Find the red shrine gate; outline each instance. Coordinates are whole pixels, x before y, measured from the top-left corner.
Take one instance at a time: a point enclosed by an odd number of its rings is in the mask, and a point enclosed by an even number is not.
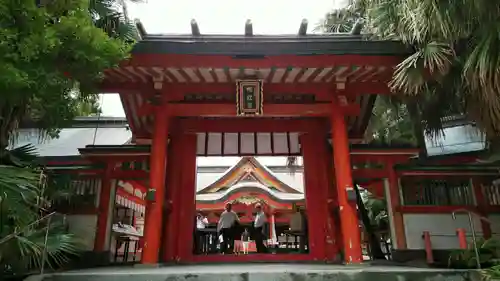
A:
[[[254,36],[250,33],[243,36],[204,36],[194,33],[188,36],[143,35],[143,39],[135,46],[131,58],[118,68],[107,70],[102,92],[119,92],[137,145],[151,143],[149,184],[153,195],[146,209],[145,231],[142,263],[214,260],[214,257],[194,256],[192,252],[195,209],[196,156],[215,156],[274,155],[279,156],[302,155],[304,159],[306,198],[309,228],[309,253],[305,255],[271,255],[251,256],[257,260],[305,260],[334,261],[340,249],[344,254],[346,263],[362,263],[361,242],[356,207],[348,201],[347,189],[353,186],[349,143],[360,139],[364,132],[376,94],[389,94],[387,86],[393,68],[407,52],[396,42],[365,41],[358,36],[342,35],[308,36]],[[286,149],[277,149],[275,134],[286,134]],[[207,138],[218,136],[219,149],[209,150]],[[338,210],[341,229],[335,229],[334,210]],[[217,261],[232,260],[236,256],[217,256]],[[102,220],[100,215],[97,236],[102,235]],[[333,149],[332,154],[328,144],[330,136]],[[254,139],[244,144],[243,138]],[[297,142],[295,150],[291,142]]]

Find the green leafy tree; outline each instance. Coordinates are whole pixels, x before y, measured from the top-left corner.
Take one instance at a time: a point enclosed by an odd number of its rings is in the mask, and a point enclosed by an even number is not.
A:
[[[390,131],[396,125],[402,125],[406,128],[413,127],[417,143],[422,147],[425,140],[419,132],[425,131],[429,136],[436,136],[443,133],[442,126],[443,117],[458,114],[464,114],[476,123],[486,134],[489,141],[490,152],[497,156],[494,160],[499,160],[500,144],[500,100],[498,96],[500,89],[500,51],[500,25],[498,21],[500,14],[500,5],[498,1],[478,0],[447,1],[387,0],[353,0],[343,9],[329,13],[320,27],[324,31],[344,30],[355,22],[364,22],[363,31],[378,39],[400,40],[414,51],[396,69],[390,86],[408,114],[392,116],[392,107],[382,106],[378,113],[391,119],[391,122],[371,124],[376,135],[386,137],[390,134],[391,138],[398,134]],[[401,116],[409,121],[402,121]]]
[[[418,146],[423,148],[423,156],[425,156],[425,139],[423,135],[423,127],[414,125],[416,123],[411,121],[419,116],[410,117],[407,105],[402,101],[400,97],[390,96],[378,96],[374,106],[368,127],[365,133],[365,139],[369,143],[381,145],[405,144]],[[324,33],[349,33],[368,32],[366,25],[363,24],[366,19],[366,1],[351,1],[346,7],[335,9],[327,13],[324,18],[314,29]]]
[[[111,35],[113,26],[105,25],[102,18],[96,18],[96,14],[92,14],[95,2],[83,0],[57,1],[46,1],[38,8],[36,1],[26,0],[14,1],[9,0],[0,2],[0,90],[1,95],[0,102],[0,274],[15,274],[42,267],[44,249],[47,250],[47,266],[60,267],[79,251],[79,243],[76,237],[68,233],[62,222],[53,218],[51,224],[47,223],[46,215],[50,212],[51,202],[61,195],[69,196],[72,192],[63,192],[53,179],[42,181],[46,176],[35,164],[36,156],[31,146],[7,150],[9,142],[15,137],[15,132],[19,124],[26,119],[37,122],[39,129],[52,136],[57,135],[58,129],[67,125],[78,115],[96,113],[98,93],[96,86],[103,76],[104,70],[115,66],[121,61],[127,58],[131,45],[128,37],[119,32],[120,28],[115,26],[117,31]],[[49,237],[44,235],[49,231]]]
[[[388,97],[384,97],[378,96],[372,111],[372,116],[365,134],[365,140],[371,143],[383,145],[399,145],[403,144],[416,146],[418,144],[413,124],[405,104]]]
[[[399,65],[395,72],[390,86],[405,104],[415,126],[422,126],[428,135],[435,136],[442,134],[442,118],[450,115],[463,114],[476,123],[486,134],[489,141],[490,152],[496,154],[500,147],[500,101],[498,94],[500,87],[498,72],[500,68],[500,40],[498,18],[500,14],[500,4],[496,1],[481,0],[447,1],[383,0],[354,0],[345,9],[349,11],[359,11],[360,19],[365,23],[364,31],[379,39],[393,39],[401,41],[415,51]],[[330,21],[332,25],[337,21]]]
[[[24,275],[41,268],[42,264],[47,268],[57,268],[62,266],[83,249],[79,238],[72,234],[68,233],[63,219],[51,213],[51,202],[62,197],[66,198],[70,195],[62,184],[55,184],[54,180],[47,180],[47,176],[42,170],[35,168],[35,161],[37,157],[35,149],[31,144],[8,151],[3,154],[2,163],[0,167],[0,279],[4,280],[9,276]]]
[[[99,90],[94,86],[102,79],[104,70],[115,66],[127,56],[131,46],[120,39],[111,38],[101,29],[95,26],[93,19],[89,13],[88,1],[81,0],[65,1],[49,1],[47,5],[38,8],[33,0],[23,0],[21,1],[1,1],[0,6],[0,68],[0,154],[5,150],[14,131],[22,120],[28,118],[39,123],[39,128],[50,134],[57,134],[58,129],[70,123],[77,113],[82,102],[93,103]]]

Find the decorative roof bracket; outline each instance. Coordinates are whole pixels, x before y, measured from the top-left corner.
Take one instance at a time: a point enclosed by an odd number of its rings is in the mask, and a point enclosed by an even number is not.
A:
[[[154,89],[157,90],[162,90],[164,78],[164,76],[160,75],[156,76],[153,77]]]
[[[344,77],[340,77],[342,78],[337,78],[336,81],[336,89],[339,90],[345,90],[345,86],[346,82],[347,79]]]
[[[192,19],[191,22],[191,32],[193,36],[200,36],[201,34],[199,27],[195,19]]]
[[[248,19],[245,24],[245,36],[253,36],[253,30],[252,21],[249,19]]]
[[[307,33],[308,24],[308,20],[307,19],[303,19],[300,25],[300,27],[298,33],[299,36],[305,36]]]

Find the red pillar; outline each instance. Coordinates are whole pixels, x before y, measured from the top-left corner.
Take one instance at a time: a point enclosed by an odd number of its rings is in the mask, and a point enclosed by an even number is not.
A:
[[[429,231],[424,231],[423,234],[424,243],[425,247],[427,263],[429,264],[433,264],[434,262],[433,256],[432,245]]]
[[[144,245],[141,262],[144,264],[151,264],[158,263],[158,258],[160,245],[162,220],[163,216],[163,206],[165,198],[165,185],[166,165],[167,153],[169,116],[165,110],[158,108],[155,112],[154,128],[150,156],[150,188],[155,189],[155,193],[154,200],[148,202],[146,211],[144,233]]]
[[[471,181],[472,186],[476,200],[477,210],[481,216],[486,217],[488,217],[488,212],[486,211],[488,207],[489,204],[483,193],[481,186],[481,181],[477,178],[472,178]],[[492,233],[491,226],[489,222],[484,220],[480,220],[483,234],[483,238],[487,239],[491,238]]]
[[[111,211],[110,205],[112,201],[111,194],[111,186],[112,180],[110,177],[111,170],[114,164],[108,163],[107,166],[106,171],[101,181],[101,186],[99,198],[97,226],[94,247],[94,251],[100,252],[105,251],[106,243],[107,238],[108,240],[109,233],[107,233],[108,225],[108,219],[110,215],[110,209]]]
[[[353,187],[349,145],[346,125],[344,116],[339,108],[335,108],[332,112],[331,124],[333,155],[335,168],[336,182],[336,186],[338,194],[339,210],[341,221],[341,227],[343,234],[343,239],[345,263],[349,264],[354,263],[360,263],[363,261],[361,247],[361,242],[359,225],[357,211],[348,201],[347,189]]]
[[[177,226],[179,232],[178,241],[177,239],[178,250],[177,261],[182,262],[189,261],[193,255],[193,241],[194,225],[196,213],[196,166],[197,160],[196,158],[197,138],[195,134],[182,134],[180,140],[182,147],[182,157],[183,161],[182,166],[180,185],[180,195],[179,216],[180,220]]]
[[[463,228],[458,228],[457,230],[457,234],[459,242],[459,245],[460,249],[466,249],[468,248],[468,244],[466,234],[466,230]]]
[[[390,162],[387,162],[386,165],[388,172],[388,185],[389,191],[387,195],[390,203],[391,212],[393,217],[393,225],[396,244],[397,245],[393,245],[396,250],[402,250],[407,248],[406,236],[404,228],[404,224],[403,215],[399,209],[401,205],[400,194],[400,189],[398,177],[394,169],[394,163]]]
[[[182,156],[182,150],[181,141],[175,134],[171,136],[170,140],[168,161],[175,160],[177,164],[175,165],[168,165],[167,170],[168,171],[167,188],[168,215],[165,226],[164,250],[163,262],[170,262],[175,261],[177,254],[178,228],[179,222],[179,210],[181,206],[179,201],[180,187],[180,183],[183,159]]]
[[[337,261],[338,255],[343,247],[342,240],[343,242],[342,233],[340,226],[340,218],[338,213],[338,194],[336,190],[336,185],[334,184],[335,178],[334,168],[332,156],[333,154],[331,146],[327,146],[327,150],[325,151],[324,158],[326,171],[328,194],[328,210],[331,218],[330,223],[332,236],[331,236],[333,243],[333,261]]]
[[[336,200],[336,192],[332,188],[331,166],[331,161],[325,132],[319,133],[314,134],[315,151],[316,149],[315,157],[318,162],[316,174],[319,188],[318,192],[321,192],[321,211],[325,219],[324,222],[324,233],[323,238],[325,241],[325,261],[334,262],[338,253],[336,238],[335,219],[331,208]]]
[[[317,173],[320,167],[321,161],[318,161],[318,156],[316,147],[318,146],[315,136],[311,134],[303,134],[300,139],[302,154],[303,152],[304,170],[305,194],[308,225],[309,251],[313,260],[323,260],[326,258],[325,235],[326,227],[327,197],[322,192],[320,185],[320,180]]]
[[[270,240],[270,243],[269,243],[274,249],[274,243],[277,242],[273,240],[275,224],[275,217],[274,215],[275,213],[274,209],[271,209],[270,212],[269,235],[268,243]],[[269,245],[267,246],[269,247]]]

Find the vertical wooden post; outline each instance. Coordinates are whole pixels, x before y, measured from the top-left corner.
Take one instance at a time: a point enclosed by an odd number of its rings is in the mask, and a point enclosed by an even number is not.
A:
[[[177,240],[178,234],[177,230],[178,220],[178,193],[180,176],[180,172],[182,169],[182,156],[179,145],[178,139],[175,134],[171,134],[168,149],[168,157],[167,161],[175,161],[176,165],[167,165],[166,193],[165,213],[167,216],[164,226],[163,249],[163,253],[162,262],[170,262],[174,261],[177,254]]]
[[[405,233],[404,226],[403,214],[399,210],[401,203],[400,189],[398,177],[393,167],[394,163],[390,162],[390,161],[386,163],[386,168],[388,172],[388,192],[386,192],[390,218],[393,217],[390,223],[394,225],[392,225],[393,231],[391,231],[391,235],[396,237],[391,237],[394,242],[393,248],[401,250],[407,248],[406,237]]]
[[[432,245],[429,231],[424,231],[423,234],[424,243],[425,247],[427,263],[430,264],[434,263],[432,248]]]
[[[154,264],[158,262],[161,234],[161,227],[163,220],[163,206],[165,198],[165,181],[166,169],[169,117],[165,108],[157,108],[155,111],[154,129],[153,133],[150,157],[150,187],[155,190],[154,200],[148,202],[146,209],[144,239],[144,245],[141,262],[144,264]]]
[[[110,206],[110,204],[114,204],[114,200],[112,200],[111,195],[111,187],[112,183],[111,174],[113,167],[114,163],[107,163],[106,169],[104,174],[101,180],[101,185],[99,197],[98,208],[98,213],[96,233],[94,245],[94,251],[98,252],[102,252],[106,250],[106,241],[111,233],[107,233],[108,226],[108,222],[113,214],[110,210],[114,210]]]
[[[466,234],[466,230],[463,228],[458,228],[457,230],[457,234],[459,242],[459,245],[460,249],[466,249],[468,248],[468,244]]]
[[[331,217],[331,229],[333,236],[332,235],[335,260],[343,247],[343,240],[342,233],[340,225],[340,218],[338,212],[339,207],[338,198],[338,194],[336,189],[334,168],[332,154],[333,156],[333,151],[332,147],[328,147],[327,152],[323,157],[326,162],[325,166],[328,185],[329,196],[328,203],[328,211]]]
[[[361,247],[361,241],[359,223],[356,209],[349,203],[347,189],[353,188],[352,175],[352,169],[350,159],[350,155],[349,144],[345,119],[341,109],[335,108],[332,110],[331,123],[332,141],[336,180],[336,186],[338,194],[339,210],[341,221],[341,226],[343,234],[344,255],[345,263],[350,264],[363,262]]]
[[[317,149],[318,144],[317,141],[318,138],[312,134],[305,134],[301,136],[301,147],[303,155],[304,167],[305,193],[309,227],[308,228],[310,253],[314,260],[324,260],[326,257],[325,236],[327,211],[327,196],[322,191],[319,180],[318,172],[322,163],[318,158]]]
[[[325,217],[325,229],[324,233],[325,247],[325,260],[331,262],[335,262],[338,253],[336,231],[340,231],[335,226],[335,219],[333,214],[331,211],[334,204],[336,205],[336,193],[333,187],[333,178],[331,174],[333,172],[331,168],[331,155],[329,152],[326,137],[326,131],[323,134],[319,133],[315,136],[315,144],[317,161],[320,163],[317,167],[318,168],[317,173],[318,182],[322,195],[322,200],[321,204],[323,216]]]
[[[196,167],[197,161],[196,157],[197,141],[197,136],[194,134],[181,134],[182,154],[183,164],[181,174],[180,197],[179,216],[180,220],[177,226],[179,228],[178,249],[177,261],[183,262],[192,259],[193,253],[193,237],[195,225],[194,224],[196,213]]]
[[[486,210],[489,204],[483,193],[481,186],[481,182],[479,178],[475,177],[471,178],[471,182],[474,193],[474,194],[476,201],[477,209],[480,215],[485,217],[489,216],[488,215]],[[490,223],[488,221],[480,220],[484,239],[488,239],[492,237],[491,236],[492,232]]]

